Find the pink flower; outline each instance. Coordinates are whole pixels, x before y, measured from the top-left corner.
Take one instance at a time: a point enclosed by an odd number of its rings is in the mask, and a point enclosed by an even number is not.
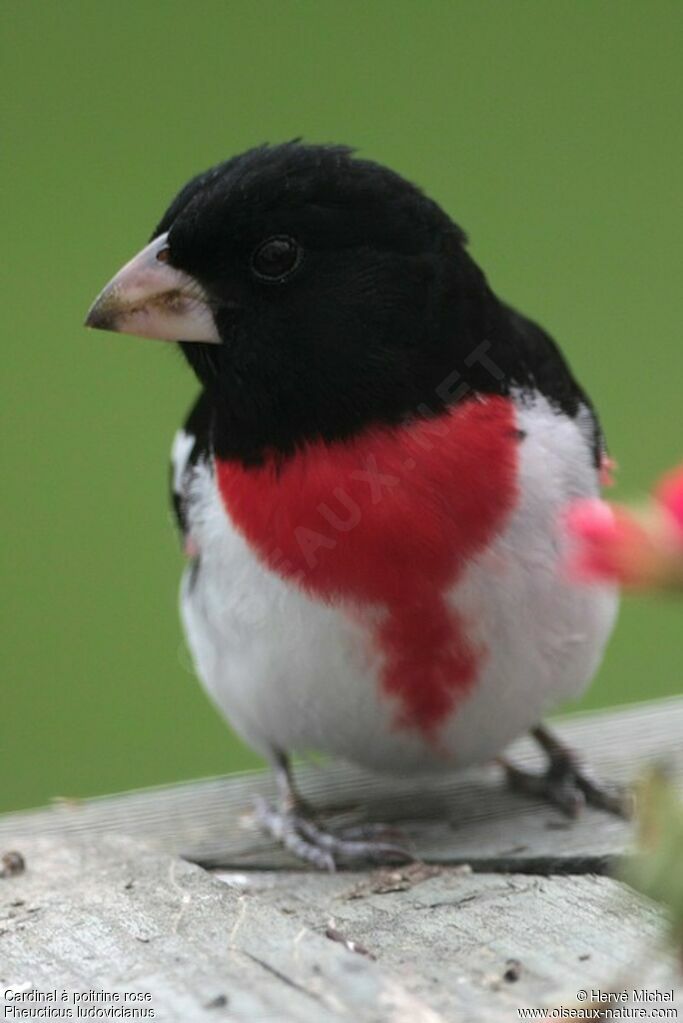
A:
[[[565,512],[564,521],[570,538],[569,569],[572,578],[585,582],[615,583],[630,588],[683,589],[683,465],[662,478],[655,491],[654,496],[644,507],[632,509],[597,499],[578,500]]]
[[[656,498],[673,520],[673,524],[679,531],[683,543],[683,465],[664,475],[657,488]]]

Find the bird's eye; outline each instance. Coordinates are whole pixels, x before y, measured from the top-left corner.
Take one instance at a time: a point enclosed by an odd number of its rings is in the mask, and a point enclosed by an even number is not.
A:
[[[291,275],[301,261],[302,251],[296,240],[286,236],[277,236],[269,239],[259,245],[253,254],[251,263],[254,274],[259,278],[271,281],[282,281]]]

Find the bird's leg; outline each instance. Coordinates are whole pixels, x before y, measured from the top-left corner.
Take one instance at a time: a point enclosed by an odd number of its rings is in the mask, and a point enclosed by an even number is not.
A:
[[[342,863],[346,865],[365,862],[404,862],[412,859],[411,854],[398,845],[379,840],[378,836],[387,835],[390,831],[383,825],[363,825],[342,831],[337,835],[328,832],[318,824],[311,809],[299,795],[295,788],[288,756],[279,752],[272,760],[278,793],[277,804],[273,806],[260,798],[257,802],[257,814],[262,825],[272,836],[297,857],[319,868],[333,871]]]
[[[543,797],[569,816],[575,817],[586,803],[614,814],[626,817],[630,815],[631,807],[627,791],[621,787],[600,782],[581,766],[574,752],[543,725],[537,725],[530,733],[548,755],[548,766],[545,772],[538,774],[522,770],[506,761],[501,762],[506,771],[508,782],[512,788],[529,794]]]

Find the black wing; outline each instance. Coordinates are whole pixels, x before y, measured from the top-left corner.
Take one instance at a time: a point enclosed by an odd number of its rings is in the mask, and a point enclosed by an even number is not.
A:
[[[517,358],[524,368],[522,378],[543,394],[552,405],[580,423],[592,451],[595,464],[598,469],[606,453],[605,438],[595,409],[591,400],[572,374],[571,370],[559,347],[548,333],[536,323],[509,307],[505,307],[513,328],[517,351]]]

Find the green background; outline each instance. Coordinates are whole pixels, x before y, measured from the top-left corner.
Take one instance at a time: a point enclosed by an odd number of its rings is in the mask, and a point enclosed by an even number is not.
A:
[[[228,733],[195,682],[176,618],[176,587],[181,561],[166,502],[167,450],[195,388],[188,370],[171,346],[85,331],[81,325],[89,302],[115,269],[144,243],[168,200],[191,174],[252,144],[302,135],[313,141],[347,141],[423,185],[470,233],[474,253],[500,294],[545,324],[561,343],[601,410],[611,446],[621,464],[620,496],[642,494],[659,472],[681,458],[681,286],[681,3],[544,1],[263,2],[34,2],[2,4],[2,301],[3,669],[0,722],[0,809],[27,806],[58,796],[78,796],[252,766],[258,760]],[[635,598],[627,603],[606,662],[584,705],[596,706],[679,692],[681,607]]]

